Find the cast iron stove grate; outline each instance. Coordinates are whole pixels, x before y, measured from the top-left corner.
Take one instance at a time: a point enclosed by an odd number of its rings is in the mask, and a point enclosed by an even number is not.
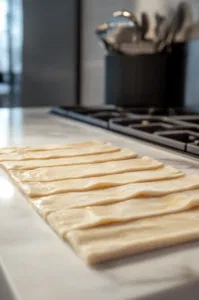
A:
[[[109,106],[91,107],[69,107],[64,106],[60,107],[53,107],[52,112],[56,114],[71,118],[86,123],[97,126],[126,135],[149,141],[166,147],[175,149],[191,154],[199,156],[199,114],[191,112],[185,109],[179,108],[144,108],[122,107]]]

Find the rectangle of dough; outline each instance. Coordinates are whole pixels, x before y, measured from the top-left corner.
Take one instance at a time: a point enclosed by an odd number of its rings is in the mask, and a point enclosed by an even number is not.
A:
[[[29,196],[41,196],[46,193],[50,196],[29,199],[34,208],[45,218],[56,232],[71,244],[78,254],[87,262],[91,264],[115,258],[142,251],[169,245],[199,238],[199,176],[185,176],[180,172],[151,158],[135,158],[135,154],[121,149],[112,145],[89,141],[89,142],[58,146],[54,145],[22,149],[14,148],[0,150],[0,162],[5,162],[4,167],[18,169],[10,170],[10,174]],[[121,153],[126,151],[130,157],[125,156],[125,160],[121,160]],[[68,165],[60,166],[63,162]]]
[[[102,163],[92,164],[78,165],[70,166],[52,167],[40,168],[33,170],[28,171],[18,170],[11,170],[9,174],[15,178],[15,179],[23,182],[36,181],[43,182],[47,182],[66,179],[78,178],[82,178],[112,174],[114,174],[132,171],[145,170],[155,169],[159,168],[164,165],[158,161],[148,157],[142,157],[144,158],[133,159],[114,161]]]
[[[76,143],[60,144],[51,144],[35,147],[18,147],[0,148],[0,154],[7,154],[15,152],[15,153],[26,152],[50,150],[62,149],[78,147],[88,147],[88,146],[104,144],[104,142],[92,140],[90,141],[80,142]]]
[[[127,159],[136,157],[135,153],[128,149],[122,149],[120,150],[115,152],[92,155],[80,156],[52,159],[40,160],[36,160],[14,161],[6,161],[1,164],[8,170],[31,170],[43,167],[51,167],[60,166],[75,165],[93,163],[94,163],[119,160],[123,159]]]
[[[0,154],[0,162],[7,161],[14,161],[27,160],[36,159],[34,160],[43,159],[49,159],[56,158],[69,157],[87,155],[105,153],[118,151],[121,149],[118,147],[116,147],[108,143],[106,144],[102,144],[84,147],[78,147],[62,149],[57,149],[49,151],[50,150],[32,151],[14,152],[7,154]]]
[[[199,208],[188,211],[174,214],[142,219],[125,223],[97,227],[89,229],[74,230],[69,232],[64,235],[65,239],[69,242],[81,258],[82,257],[88,264],[93,264],[138,253],[145,251],[159,248],[165,246],[169,246],[197,239],[199,239]]]
[[[68,209],[69,208],[82,207],[107,204],[114,203],[126,200],[137,197],[143,197],[162,196],[177,192],[195,189],[199,188],[199,176],[193,175],[188,175],[180,178],[161,181],[138,183],[134,183],[112,188],[105,189],[92,191],[82,192],[78,193],[78,192],[59,194],[40,198],[36,200],[38,198],[32,198],[32,202],[35,207],[39,212],[40,214],[45,215],[52,211]]]
[[[70,179],[52,182],[19,182],[21,189],[30,197],[35,197],[46,196],[61,193],[80,191],[86,191],[111,187],[132,183],[152,181],[170,179],[179,177],[183,176],[183,173],[172,167],[168,166],[164,166],[161,168],[153,170],[141,171],[130,172],[118,174],[109,175],[97,177],[93,177],[76,179]]]
[[[70,209],[53,212],[47,215],[47,219],[52,228],[53,228],[62,236],[66,233],[74,229],[80,229],[89,228],[101,225],[106,225],[110,223],[120,223],[132,220],[144,218],[159,215],[174,213],[191,209],[191,208],[199,206],[199,189],[194,190],[185,191],[160,197],[140,198],[136,198],[112,204],[101,206],[94,206],[83,208]]]

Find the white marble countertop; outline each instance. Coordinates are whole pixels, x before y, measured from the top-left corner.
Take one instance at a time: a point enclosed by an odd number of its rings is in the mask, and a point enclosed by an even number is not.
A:
[[[68,245],[60,240],[51,229],[37,214],[29,205],[25,198],[9,180],[4,172],[0,170],[0,300],[9,300],[17,299],[26,300],[64,300],[69,299],[78,300],[82,298],[96,300],[101,299],[110,300],[145,299],[149,300],[164,299],[199,299],[199,242],[186,244],[181,246],[164,249],[105,264],[97,268],[91,268],[85,265]],[[98,139],[111,142],[124,147],[129,147],[141,155],[148,155],[174,166],[188,173],[199,173],[199,160],[189,159],[183,156],[142,142],[74,121],[48,114],[49,109],[15,109],[11,110],[5,109],[0,109],[0,148],[12,145],[38,145],[50,143],[64,143],[83,140]]]

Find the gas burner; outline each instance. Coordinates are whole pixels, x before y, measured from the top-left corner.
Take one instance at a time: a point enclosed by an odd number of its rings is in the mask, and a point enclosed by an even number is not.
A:
[[[130,136],[145,140],[171,148],[183,151],[189,154],[193,154],[199,156],[199,114],[197,114],[182,108],[146,108],[124,107],[109,106],[91,107],[67,107],[54,107],[51,112],[80,121],[104,128]]]

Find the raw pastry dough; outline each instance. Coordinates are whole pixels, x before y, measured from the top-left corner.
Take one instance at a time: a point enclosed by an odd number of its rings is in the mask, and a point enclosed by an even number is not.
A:
[[[59,145],[51,145],[40,147],[11,148],[0,150],[0,161],[24,192],[30,197],[40,196],[40,198],[29,198],[33,206],[49,223],[52,227],[62,238],[66,239],[83,259],[91,264],[166,245],[170,245],[199,238],[199,175],[188,176],[169,166],[165,166],[160,162],[149,157],[135,158],[136,154],[126,149],[122,150],[108,143],[89,141],[82,143]]]
[[[160,196],[167,195],[172,193],[194,189],[199,188],[199,176],[194,175],[186,176],[175,179],[160,181],[141,183],[134,183],[112,188],[78,193],[77,192],[71,193],[60,194],[44,197],[38,199],[33,197],[32,202],[41,215],[45,215],[52,211],[68,209],[69,208],[82,207],[107,204],[114,203],[126,200],[137,197],[145,197]]]
[[[94,163],[117,160],[133,158],[137,156],[136,155],[135,153],[128,149],[122,149],[120,150],[115,152],[107,153],[92,155],[81,156],[65,158],[50,159],[42,160],[37,160],[15,161],[6,161],[1,164],[8,170],[32,170],[37,168],[46,167],[64,166],[71,165]]]
[[[104,175],[121,173],[131,171],[145,170],[156,169],[164,165],[160,162],[148,157],[142,157],[144,158],[133,159],[114,161],[102,163],[92,164],[78,165],[70,166],[52,167],[40,168],[33,170],[27,171],[15,170],[11,170],[9,174],[18,180],[23,182],[34,181],[47,182],[66,179],[78,178],[82,178],[96,176],[100,176]]]
[[[69,242],[76,251],[87,263],[92,264],[130,255],[148,250],[156,249],[165,246],[169,246],[197,239],[199,239],[199,208],[196,209],[179,213],[142,219],[121,224],[96,227],[95,228],[70,231],[64,235],[65,239]]]
[[[100,225],[105,225],[112,223],[122,222],[148,217],[182,211],[188,210],[194,207],[199,206],[199,189],[194,190],[186,191],[168,195],[161,197],[140,198],[136,198],[117,203],[112,204],[103,206],[94,206],[83,208],[70,209],[53,212],[46,216],[49,223],[61,236],[65,233],[74,229],[80,229],[94,227]]]
[[[172,167],[168,166],[164,166],[161,168],[153,170],[129,172],[120,174],[109,175],[97,177],[84,178],[76,179],[70,179],[53,182],[19,182],[21,189],[30,197],[35,197],[51,195],[61,193],[80,191],[85,191],[116,186],[132,183],[150,181],[162,180],[176,178],[184,175],[183,173]]]
[[[7,154],[0,154],[0,162],[5,161],[10,161],[27,160],[36,159],[34,160],[43,159],[47,159],[77,156],[105,153],[118,151],[121,149],[119,148],[114,146],[108,143],[106,144],[89,146],[87,147],[78,147],[62,149],[57,149],[49,151],[50,150],[32,151],[23,151],[15,152]]]
[[[0,150],[0,154],[7,154],[15,152],[16,153],[25,152],[40,151],[49,150],[64,149],[77,147],[81,147],[104,144],[103,142],[93,140],[89,141],[81,142],[77,143],[61,144],[54,144],[44,145],[40,147],[17,147],[1,148]]]

